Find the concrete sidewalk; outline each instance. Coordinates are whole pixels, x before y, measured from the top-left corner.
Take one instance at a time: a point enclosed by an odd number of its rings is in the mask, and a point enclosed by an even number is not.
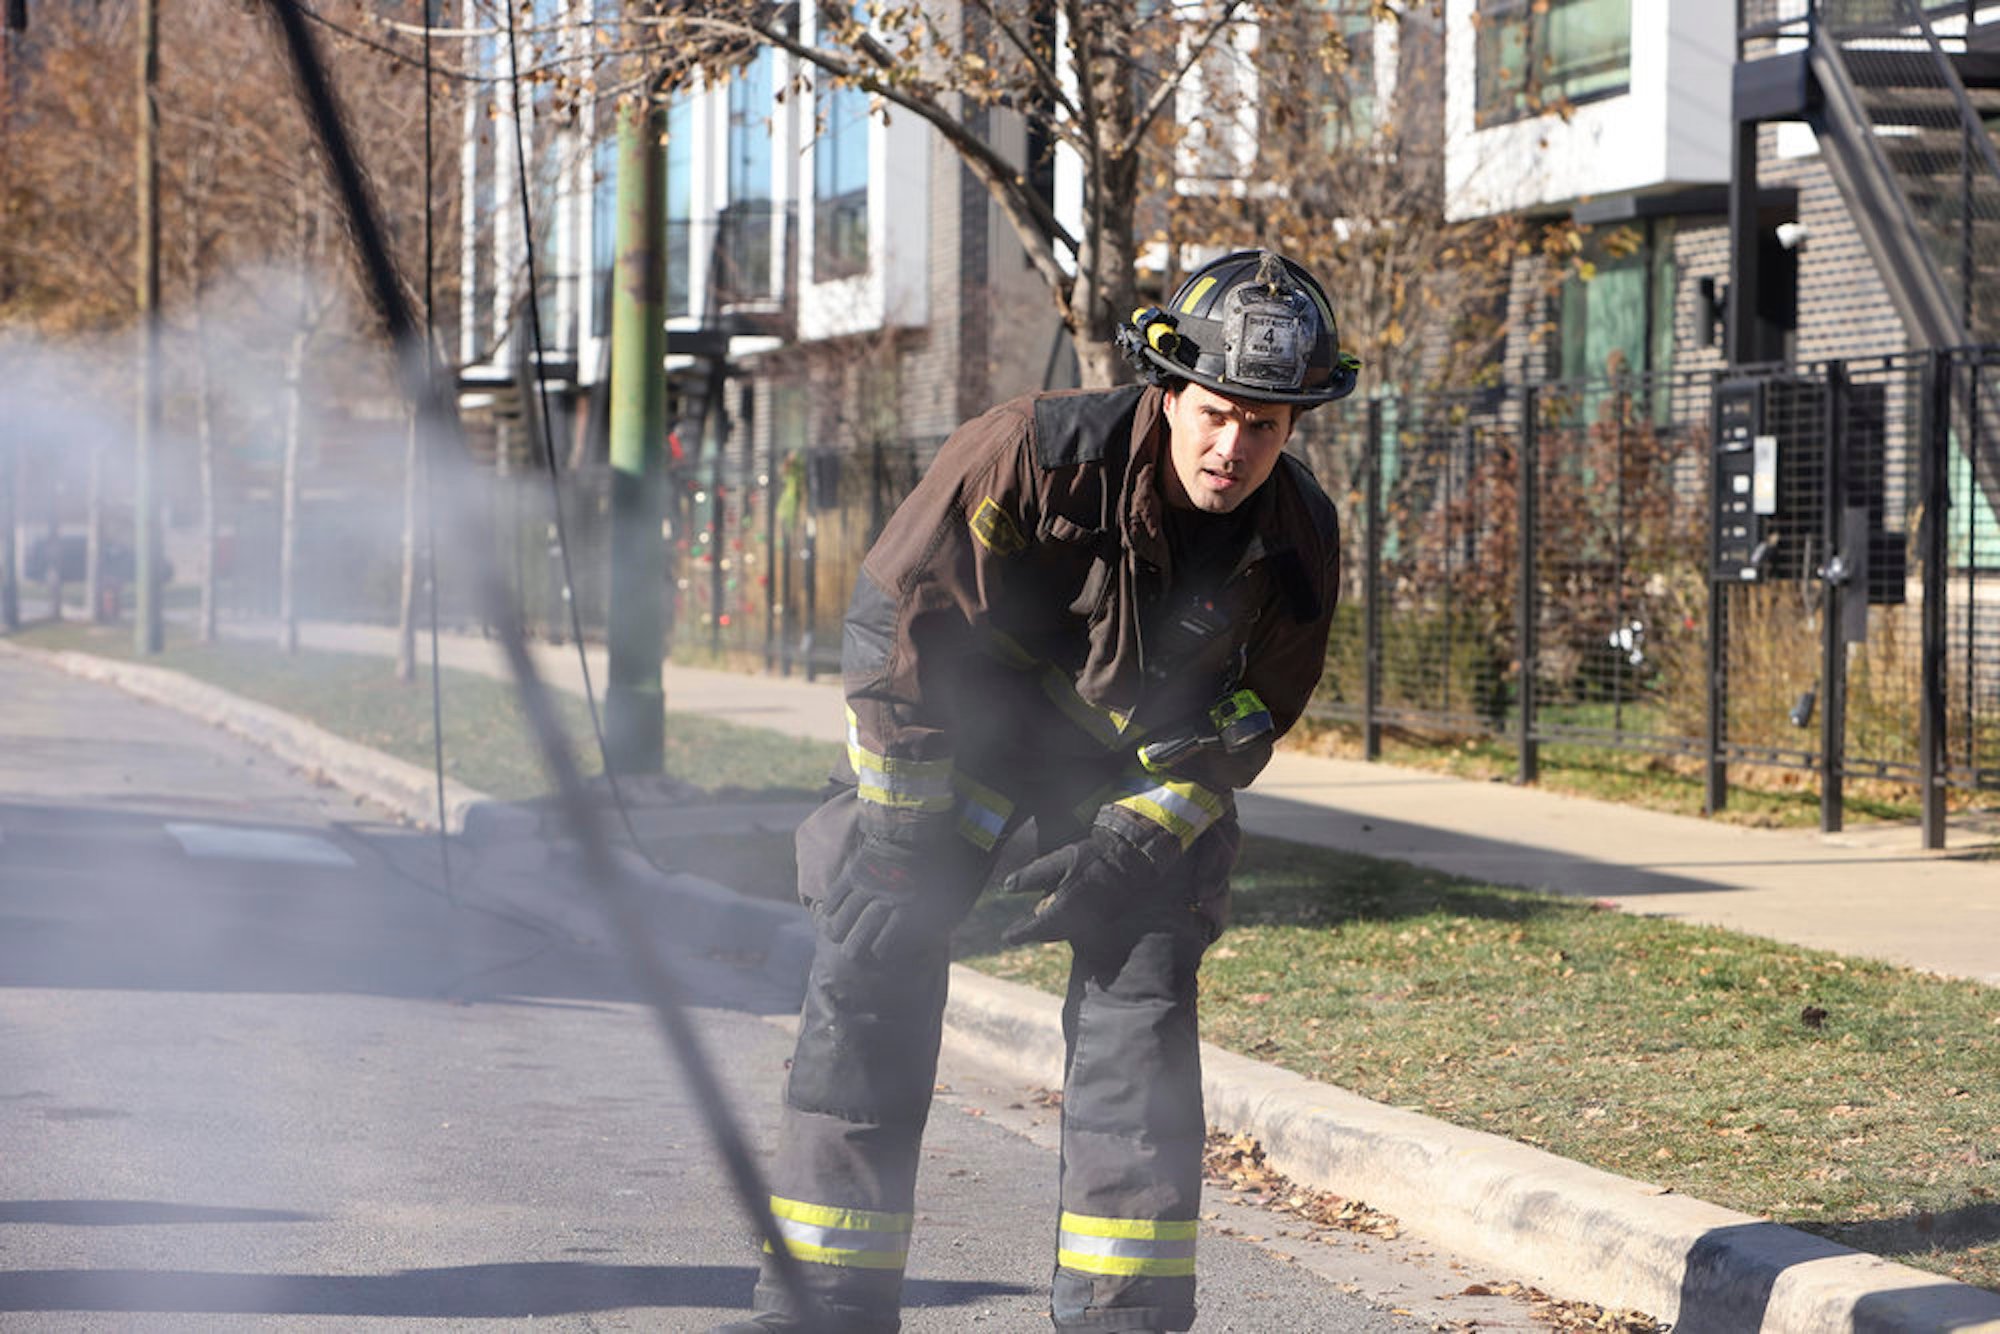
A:
[[[1944,853],[1924,852],[1915,825],[1864,826],[1830,837],[1813,832],[1758,830],[1493,782],[1285,751],[1239,802],[1245,828],[1298,841],[1414,862],[1480,880],[1611,901],[1629,910],[1731,928],[1770,938],[2000,985],[2000,810],[1956,823]],[[838,683],[685,668],[669,663],[665,674],[668,708],[819,740],[844,740]],[[310,647],[365,653],[392,654],[394,634],[384,627],[307,624],[300,633]],[[448,665],[504,677],[507,669],[496,644],[474,636],[441,636],[440,659]],[[581,693],[583,680],[575,649],[539,645],[535,659],[551,684]],[[606,675],[602,649],[592,649],[592,680],[599,693]],[[252,625],[233,632],[269,636],[271,629]]]
[[[1651,1312],[1685,1334],[1738,1331],[2000,1332],[2000,1296],[1835,1245],[1782,1226],[1563,1160],[1525,1145],[1371,1102],[1217,1049],[1203,1048],[1210,1121],[1256,1135],[1281,1172],[1395,1214],[1412,1231],[1562,1295]],[[1494,784],[1286,753],[1242,802],[1246,827],[1305,841],[1402,858],[1490,880],[1614,900],[1631,907],[1992,982],[2000,981],[2000,864],[1919,852],[1914,831],[1872,831],[1846,839],[1747,830]],[[624,864],[671,906],[675,931],[718,953],[759,957],[773,978],[796,980],[810,951],[810,926],[797,909],[743,899],[688,876],[657,876],[633,855]],[[1059,1084],[1061,1047],[1057,999],[955,967],[948,1039],[1044,1085]],[[485,893],[574,935],[603,938],[591,904],[563,893],[518,850],[549,834],[525,808],[469,805],[464,824]],[[839,699],[834,685],[668,668],[668,706],[818,739],[839,740]],[[311,626],[303,637],[313,647],[386,654],[393,638],[373,627]],[[647,823],[698,818],[705,828],[796,819],[800,810],[671,810],[646,811]],[[450,637],[440,655],[452,665],[503,674],[494,646],[472,637]],[[544,649],[538,655],[554,685],[581,689],[575,653]],[[148,696],[175,705],[171,686],[149,677]],[[385,767],[389,798],[409,784]]]

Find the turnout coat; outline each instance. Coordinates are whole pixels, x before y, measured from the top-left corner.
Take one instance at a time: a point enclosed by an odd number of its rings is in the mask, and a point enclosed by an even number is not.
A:
[[[1106,822],[1164,869],[1220,821],[1235,846],[1233,791],[1250,783],[1270,758],[1270,742],[1294,725],[1320,677],[1339,585],[1337,513],[1306,465],[1283,454],[1265,483],[1230,515],[1166,511],[1160,470],[1172,467],[1161,388],[1131,387],[1031,395],[1002,404],[957,430],[866,556],[844,628],[843,655],[850,763],[862,830],[920,846],[956,836],[985,852],[1026,815],[1036,816],[1044,847]],[[1138,745],[1204,726],[1210,705],[1239,688],[1256,691],[1273,716],[1272,738],[1239,754],[1208,746],[1162,774],[1136,763]]]

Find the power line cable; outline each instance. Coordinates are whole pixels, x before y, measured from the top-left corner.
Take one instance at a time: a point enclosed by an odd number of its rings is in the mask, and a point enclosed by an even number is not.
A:
[[[637,833],[622,786],[612,762],[593,683],[574,587],[572,560],[546,382],[541,370],[546,354],[540,319],[540,288],[520,91],[517,33],[511,5],[507,7],[510,111],[527,284],[527,327],[530,355],[525,362],[535,381],[530,413],[546,454],[553,518],[562,576],[562,594],[577,655],[586,702],[602,769],[624,832],[636,853],[663,876],[672,872],[653,857]]]
[[[426,48],[422,62],[411,59],[409,54],[390,44],[371,37],[331,18],[302,3],[297,4],[299,12],[306,18],[343,38],[407,66],[417,66],[429,71],[428,28],[428,0],[426,0]],[[447,72],[450,77],[468,83],[485,82],[475,73],[454,70]]]
[[[497,626],[531,729],[556,785],[561,810],[574,835],[583,863],[585,886],[599,896],[628,967],[680,1065],[727,1168],[733,1190],[771,1256],[775,1276],[788,1301],[815,1326],[820,1325],[819,1309],[806,1288],[798,1261],[770,1213],[762,1175],[739,1129],[682,1001],[678,981],[662,957],[650,947],[644,915],[605,840],[583,788],[546,689],[537,674],[515,607],[493,568],[475,564],[482,606]],[[455,404],[443,392],[432,365],[433,349],[422,342],[385,241],[376,206],[360,169],[311,33],[297,0],[269,0],[291,58],[300,95],[319,138],[371,292],[395,352],[404,389],[418,405],[425,446],[444,450],[439,462],[469,466]],[[478,535],[467,522],[465,550],[476,550]]]
[[[412,56],[392,43],[376,38],[302,4],[301,11],[308,19],[347,40],[364,47],[406,67],[421,68],[424,60]],[[659,44],[638,44],[613,50],[600,48],[596,55],[582,54],[537,65],[528,73],[538,73],[557,69],[566,64],[589,61],[615,54],[665,53],[678,49]],[[400,34],[423,32],[426,26],[437,36],[490,37],[495,30],[476,28],[440,30],[433,25],[406,25],[378,17],[376,21],[389,31]],[[468,84],[485,84],[493,81],[475,69],[436,67],[433,72],[439,76]]]

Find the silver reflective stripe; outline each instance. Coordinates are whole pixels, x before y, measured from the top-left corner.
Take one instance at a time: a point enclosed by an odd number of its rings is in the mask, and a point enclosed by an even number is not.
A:
[[[1196,1252],[1195,1238],[1180,1240],[1145,1240],[1094,1236],[1065,1231],[1061,1235],[1061,1248],[1079,1254],[1164,1260],[1194,1256]]]
[[[990,851],[996,844],[1014,808],[1014,804],[1010,799],[961,771],[953,776],[953,785],[961,797],[958,820],[958,833],[977,848]]]
[[[890,758],[866,748],[860,741],[858,721],[851,707],[847,711],[849,761],[857,776],[857,794],[860,799],[877,805],[931,812],[949,811],[953,801],[952,781],[953,762],[949,759],[928,761]]]
[[[1005,826],[1007,817],[969,798],[962,811],[960,819],[961,830],[969,840],[982,848],[989,849],[994,846]]]
[[[771,1202],[773,1217],[789,1251],[800,1260],[835,1266],[874,1269],[901,1269],[905,1266],[912,1215],[810,1204],[773,1196]]]
[[[1142,777],[1132,780],[1126,795],[1112,803],[1148,818],[1173,833],[1186,849],[1223,813],[1225,799],[1199,784],[1184,780],[1151,780]]]
[[[1190,1277],[1194,1275],[1197,1225],[1194,1220],[1156,1220],[1097,1217],[1063,1211],[1060,1221],[1058,1265],[1079,1272],[1113,1276]]]

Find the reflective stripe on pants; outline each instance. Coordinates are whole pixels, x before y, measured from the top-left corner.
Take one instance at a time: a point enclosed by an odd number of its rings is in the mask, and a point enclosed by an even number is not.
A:
[[[1060,1222],[1058,1258],[1059,1266],[1097,1275],[1179,1277],[1195,1274],[1196,1221],[1098,1218],[1063,1211]]]
[[[817,935],[781,1117],[777,1155],[770,1174],[774,1215],[812,1295],[842,1334],[896,1330],[920,1145],[934,1087],[948,973],[951,921],[940,921],[936,939],[914,943],[887,966],[868,956],[852,959],[822,933]],[[797,847],[802,886],[829,884],[855,843],[858,802],[850,790],[837,795],[799,827]],[[938,883],[924,891],[957,895],[968,908],[977,884],[962,883],[985,863],[970,845],[956,838],[966,864],[937,867]],[[754,1298],[759,1310],[790,1310],[767,1257]]]
[[[802,1261],[843,1267],[902,1270],[906,1263],[912,1218],[910,1212],[888,1213],[798,1201],[772,1196],[769,1207],[791,1254]]]
[[[1196,976],[1202,955],[1217,929],[1215,916],[1199,907],[1222,892],[1207,879],[1226,879],[1236,840],[1234,821],[1224,821],[1171,873],[1159,897],[1100,937],[1077,943],[1063,1015],[1067,1065],[1063,1107],[1061,1211],[1052,1304],[1055,1326],[1066,1331],[1186,1330],[1194,1321],[1195,1251],[1205,1133],[1196,1008]]]

